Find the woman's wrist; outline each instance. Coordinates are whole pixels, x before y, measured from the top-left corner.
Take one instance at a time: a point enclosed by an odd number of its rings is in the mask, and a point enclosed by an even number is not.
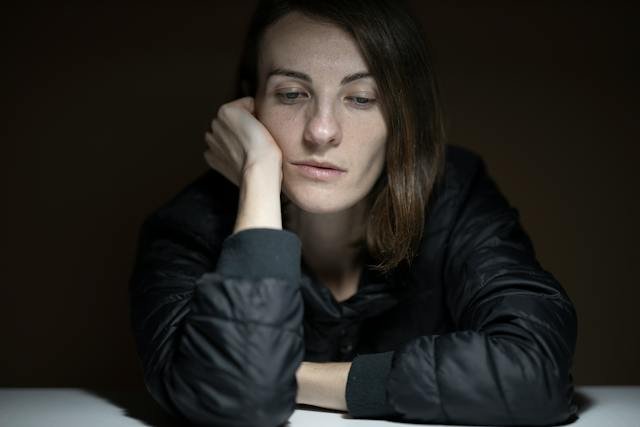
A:
[[[251,163],[244,168],[240,184],[238,212],[234,229],[234,233],[246,228],[269,228],[282,229],[282,220],[280,198],[282,174],[281,162],[276,159],[269,161],[265,160]]]
[[[351,364],[351,362],[332,362],[322,363],[302,362],[296,373],[296,378],[298,385],[298,392],[296,398],[296,403],[309,405],[342,411],[348,411],[346,404],[346,385]]]

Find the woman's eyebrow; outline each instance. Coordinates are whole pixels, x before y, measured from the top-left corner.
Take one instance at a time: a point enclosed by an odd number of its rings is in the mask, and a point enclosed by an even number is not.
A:
[[[267,76],[267,80],[272,76],[276,75],[280,75],[297,79],[312,83],[312,80],[310,76],[302,72],[289,69],[282,68],[276,67],[269,71]],[[345,76],[339,85],[343,86],[347,84],[356,80],[368,77],[372,77],[371,73],[365,71],[361,71]]]

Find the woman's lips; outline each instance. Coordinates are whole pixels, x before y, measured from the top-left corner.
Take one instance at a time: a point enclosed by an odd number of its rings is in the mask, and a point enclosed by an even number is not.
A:
[[[325,168],[312,166],[304,164],[294,164],[295,167],[304,175],[310,178],[327,181],[332,180],[338,178],[346,173],[346,171],[339,170],[335,169]]]

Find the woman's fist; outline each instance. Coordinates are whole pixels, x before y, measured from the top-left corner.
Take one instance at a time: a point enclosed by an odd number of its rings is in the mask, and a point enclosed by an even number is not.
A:
[[[204,152],[204,156],[210,167],[218,171],[237,186],[239,186],[244,171],[247,167],[260,162],[275,162],[280,169],[283,155],[271,134],[255,116],[255,102],[253,97],[243,97],[222,105],[218,110],[216,118],[212,121],[211,130],[204,135],[209,148]]]

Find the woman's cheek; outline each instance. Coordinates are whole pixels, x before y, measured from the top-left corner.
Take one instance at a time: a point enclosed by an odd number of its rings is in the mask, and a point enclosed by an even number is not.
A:
[[[282,121],[278,120],[277,116],[271,115],[265,115],[262,121],[263,124],[276,140],[280,138],[282,131]]]
[[[297,122],[294,116],[290,114],[279,112],[281,113],[266,116],[263,122],[264,125],[271,134],[280,147],[281,146],[285,145],[293,138],[300,133],[297,130]]]
[[[274,129],[273,124],[275,122],[272,116],[270,108],[264,105],[256,105],[255,116],[265,127],[268,131],[272,133]]]

